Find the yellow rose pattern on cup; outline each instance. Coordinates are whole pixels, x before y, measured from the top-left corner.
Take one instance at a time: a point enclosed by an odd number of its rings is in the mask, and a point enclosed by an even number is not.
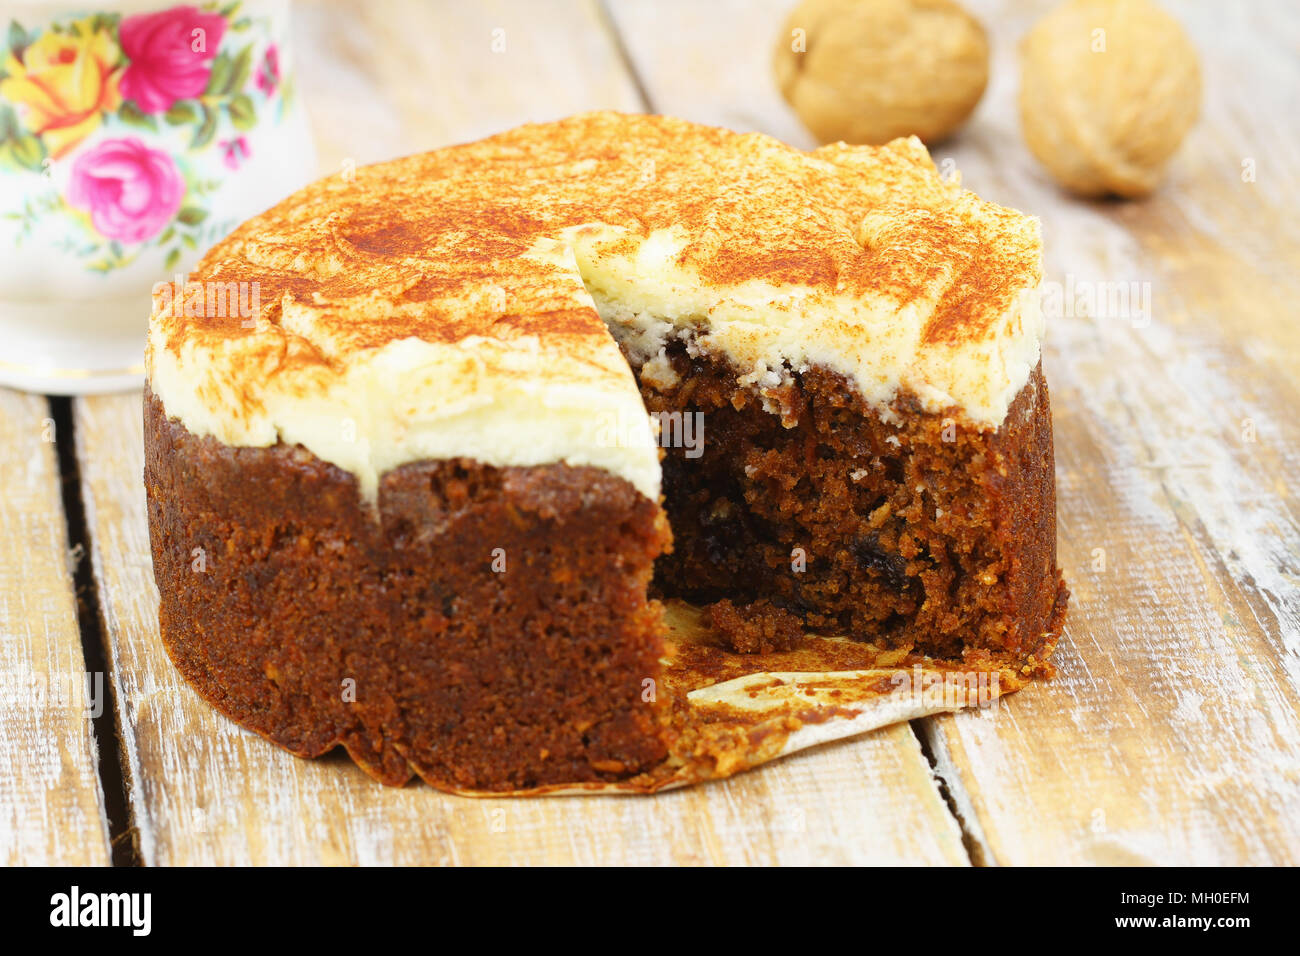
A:
[[[104,113],[114,112],[121,106],[119,61],[120,52],[113,37],[105,31],[46,33],[22,51],[21,59],[11,51],[5,62],[6,78],[0,82],[0,96],[25,109],[25,121],[35,135],[40,137],[52,159],[64,156],[100,125]]]

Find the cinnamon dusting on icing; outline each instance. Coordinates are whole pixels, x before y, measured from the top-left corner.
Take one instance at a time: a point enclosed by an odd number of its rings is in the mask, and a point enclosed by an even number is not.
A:
[[[284,416],[328,393],[339,410],[353,400],[343,394],[357,368],[408,340],[450,347],[484,338],[535,357],[527,373],[541,389],[588,385],[611,402],[636,401],[636,388],[592,299],[605,296],[616,321],[653,320],[698,329],[755,376],[824,363],[858,381],[867,400],[882,406],[902,387],[936,408],[953,408],[977,427],[996,427],[1037,361],[1041,317],[1023,301],[1041,278],[1041,244],[1036,221],[943,181],[921,142],[911,138],[872,148],[834,144],[806,153],[759,134],[738,134],[670,118],[602,112],[518,128],[487,139],[369,167],[317,182],[240,227],[205,256],[190,280],[259,283],[261,312],[252,323],[238,317],[154,315],[148,364],[154,390],[186,425],[232,444],[267,444],[284,437]],[[403,436],[414,423],[369,414],[364,436],[388,466],[404,457]],[[491,388],[492,375],[466,372],[429,388]],[[296,439],[347,469],[355,462],[331,458],[301,433]],[[638,293],[622,302],[625,279]]]

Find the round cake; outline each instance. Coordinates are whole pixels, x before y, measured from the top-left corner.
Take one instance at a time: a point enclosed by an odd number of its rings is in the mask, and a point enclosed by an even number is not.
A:
[[[1038,673],[1058,637],[1067,595],[1056,563],[1052,422],[1040,362],[1041,241],[1036,221],[943,181],[919,140],[803,152],[757,134],[742,135],[664,117],[593,113],[325,178],[237,229],[176,286],[156,288],[147,357],[145,477],[162,638],[181,673],[218,710],[296,753],[315,756],[340,744],[376,778],[395,785],[416,774],[444,789],[500,791],[634,776],[664,760],[673,728],[656,687],[664,655],[660,598],[682,599],[711,612],[718,641],[740,654],[788,647],[808,631]]]

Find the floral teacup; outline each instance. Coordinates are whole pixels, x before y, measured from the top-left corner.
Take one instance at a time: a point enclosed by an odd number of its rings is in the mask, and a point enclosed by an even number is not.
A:
[[[14,19],[0,25],[0,384],[62,394],[108,390],[138,385],[153,285],[186,273],[206,248],[244,220],[311,179],[315,164],[305,117],[294,91],[287,32],[289,0],[225,0],[168,6],[165,0],[121,0],[88,10],[69,1],[6,4]]]

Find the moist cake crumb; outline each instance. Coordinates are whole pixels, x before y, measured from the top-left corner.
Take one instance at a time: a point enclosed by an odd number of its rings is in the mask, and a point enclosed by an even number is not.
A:
[[[945,414],[927,412],[905,394],[896,399],[890,425],[840,376],[817,367],[795,375],[778,391],[739,384],[738,370],[727,360],[679,342],[669,347],[677,381],[639,379],[650,411],[701,415],[705,423],[703,453],[693,458],[678,446],[667,449],[663,465],[665,505],[674,534],[673,550],[656,561],[656,594],[705,605],[727,599],[722,616],[728,635],[740,625],[733,608],[778,605],[807,629],[898,646],[909,645],[935,657],[960,658],[985,651],[1007,661],[1046,656],[1059,626],[1055,608],[1065,592],[1055,558],[1054,465],[1048,392],[1039,367],[1016,398],[1001,430],[959,427]],[[750,622],[735,641],[735,650],[752,652],[764,646]]]
[[[462,459],[408,464],[385,474],[374,512],[361,500],[356,477],[291,445],[233,449],[170,420],[159,399],[145,393],[146,491],[163,642],[171,659],[195,690],[226,715],[301,756],[317,756],[341,744],[361,767],[386,784],[402,784],[417,774],[436,787],[502,790],[626,777],[662,761],[661,703],[644,691],[660,671],[662,609],[645,598],[654,558],[668,542],[668,530],[658,507],[625,482],[598,469],[565,466],[497,468]]]
[[[730,599],[722,599],[709,606],[710,623],[725,647],[742,654],[767,654],[776,651],[795,649],[803,642],[803,623],[800,617],[763,599],[738,607]]]

